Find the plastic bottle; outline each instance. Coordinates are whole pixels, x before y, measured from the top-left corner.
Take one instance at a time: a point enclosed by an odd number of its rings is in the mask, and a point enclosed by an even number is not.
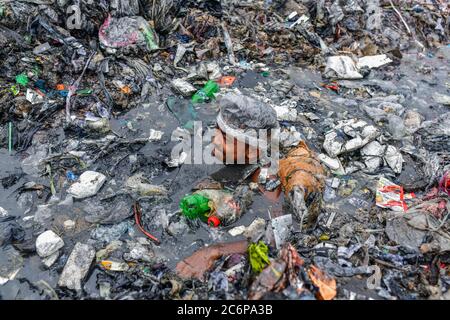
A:
[[[252,201],[252,193],[247,186],[239,186],[234,193],[225,190],[209,189],[205,189],[197,191],[193,194],[185,197],[181,200],[180,205],[183,214],[189,219],[194,219],[198,218],[212,227],[226,226],[231,224],[240,218]]]
[[[205,86],[192,96],[192,102],[195,103],[202,103],[214,98],[214,93],[217,93],[219,90],[219,85],[214,81],[210,80],[206,82]]]
[[[196,193],[211,199],[214,210],[213,214],[209,218],[208,224],[217,227],[218,225],[225,226],[232,224],[239,219],[251,203],[252,201],[252,193],[247,186],[239,186],[234,193],[222,190],[208,189],[197,191]]]

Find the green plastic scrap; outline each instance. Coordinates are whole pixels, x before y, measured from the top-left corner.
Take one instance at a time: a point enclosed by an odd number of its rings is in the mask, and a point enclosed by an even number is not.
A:
[[[85,96],[89,95],[93,93],[93,90],[91,89],[81,89],[79,90],[78,91],[77,89],[76,94],[81,96]]]
[[[20,90],[18,86],[14,85],[12,85],[10,89],[14,96],[18,95],[20,92]]]
[[[28,76],[26,74],[22,73],[18,75],[17,75],[15,79],[17,83],[23,86],[26,86],[29,82]]]
[[[148,28],[144,27],[143,29],[143,33],[149,49],[152,50],[156,50],[160,48],[156,42],[155,36],[153,30],[149,30]]]
[[[51,166],[48,164],[46,167],[48,175],[49,175],[50,183],[50,188],[52,195],[56,195],[56,190],[54,184],[53,177],[51,169]]]
[[[256,244],[257,243],[251,243],[248,248],[248,250],[249,258],[252,269],[255,273],[260,273],[269,263],[270,265],[270,261],[268,257],[268,248],[267,246],[264,242],[260,241]]]
[[[188,195],[183,198],[180,203],[180,208],[182,211],[183,215],[187,217],[188,219],[205,218],[211,210],[209,203],[209,199],[201,195],[197,194],[191,194],[193,195]]]

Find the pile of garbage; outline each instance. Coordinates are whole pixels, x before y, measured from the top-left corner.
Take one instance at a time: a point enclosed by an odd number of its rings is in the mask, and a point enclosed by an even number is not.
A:
[[[0,0],[0,299],[310,299],[450,299],[450,81],[449,4],[442,0],[408,1],[358,0],[188,0],[24,0],[18,1]]]

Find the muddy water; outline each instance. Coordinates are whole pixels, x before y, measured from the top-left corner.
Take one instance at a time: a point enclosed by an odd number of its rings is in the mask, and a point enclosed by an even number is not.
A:
[[[16,188],[22,184],[19,183],[26,180],[20,177],[13,187],[6,189],[0,184],[0,200],[1,206],[8,211],[11,215],[18,216],[22,213],[18,208],[16,199],[14,195]],[[8,150],[6,149],[0,149],[0,166],[1,178],[16,174],[20,174],[21,170],[20,160],[13,156],[9,155]]]
[[[387,94],[403,93],[410,96],[404,104],[406,110],[416,109],[427,121],[448,110],[448,108],[434,103],[432,97],[434,92],[448,94],[449,49],[445,48],[436,54],[419,59],[415,53],[405,54],[400,64],[389,73],[373,70],[367,79],[350,82],[354,88],[369,87],[375,92],[381,88]],[[178,127],[189,127],[189,120],[202,120],[204,126],[213,127],[218,108],[214,103],[190,106],[188,100],[176,101],[170,111],[165,102],[153,102],[129,111],[111,122],[114,132],[129,139],[147,137],[150,129],[164,131],[162,141],[148,143],[137,151],[129,153],[140,155],[149,159],[156,155],[168,156],[175,143],[170,138],[172,131]],[[130,163],[125,159],[108,176],[108,180],[114,179],[120,187],[128,176],[136,172],[143,172],[152,177],[151,183],[168,187],[169,197],[162,204],[170,216],[179,214],[178,203],[183,196],[190,193],[193,186],[203,179],[211,176],[223,182],[225,186],[233,188],[241,177],[238,168],[219,165],[184,165],[179,168],[154,168],[151,163],[132,172]],[[249,225],[257,216],[269,220],[268,208],[275,205],[260,194],[256,193],[251,207],[240,220],[224,230],[217,230],[201,224],[196,228],[174,237],[163,234],[161,227],[146,223],[152,220],[151,214],[154,203],[143,204],[145,211],[143,217],[144,223],[149,231],[161,239],[161,245],[157,250],[158,254],[164,257],[168,266],[172,269],[179,260],[187,256],[203,245],[233,239],[226,230],[239,225]],[[56,288],[59,275],[76,241],[88,242],[91,230],[96,226],[89,226],[72,235],[62,234],[65,244],[62,255],[50,270],[46,269],[35,254],[24,254],[22,267],[14,279],[0,287],[0,294],[3,299],[27,298],[34,299],[46,298],[42,291],[36,284],[40,279],[46,281],[52,288]],[[17,191],[25,182],[34,181],[48,186],[48,181],[45,177],[25,175],[21,177],[21,155],[10,156],[5,149],[0,149],[0,178],[8,177],[15,174],[19,174],[17,179],[7,190],[0,186],[0,205],[25,226],[24,217],[33,215],[37,203],[42,204],[44,200],[33,197],[22,197],[22,207],[18,203]],[[293,68],[289,72],[291,82],[310,91],[319,91],[323,100],[331,103],[318,106],[308,106],[299,111],[315,113],[323,119],[329,117],[330,112],[337,114],[347,113],[350,117],[358,117],[370,122],[367,116],[356,106],[349,107],[342,103],[332,103],[339,95],[322,87],[321,73]],[[253,71],[248,71],[239,78],[235,85],[243,91],[250,90],[260,82],[265,82],[270,80]],[[58,213],[61,217],[80,218],[87,212],[83,201],[76,201],[72,207],[62,208]],[[331,203],[340,208],[340,214],[346,214],[357,217],[357,209],[363,204],[356,205],[343,198],[338,197]],[[94,267],[86,280],[85,290],[88,296],[93,297],[98,296],[97,276],[102,272]],[[320,121],[311,125],[319,134],[310,141],[313,148],[319,151],[323,138],[324,124]],[[358,183],[352,197],[362,197],[360,191],[368,186],[363,176],[356,174],[342,179],[355,179]],[[32,229],[26,231],[28,240],[31,244],[36,236],[46,228]],[[108,161],[104,161],[96,166],[99,171],[108,172]],[[5,256],[5,248],[0,248],[0,259]],[[133,236],[143,236],[136,227]],[[369,206],[373,199],[363,199]],[[358,103],[359,96],[349,97]],[[125,240],[130,235],[123,235]],[[51,223],[45,227],[51,228]]]

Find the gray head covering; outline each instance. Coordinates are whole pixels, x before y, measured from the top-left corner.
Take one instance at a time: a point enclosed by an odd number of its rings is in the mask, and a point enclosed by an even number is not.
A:
[[[227,125],[235,129],[269,129],[278,127],[278,123],[276,113],[274,109],[265,103],[243,95],[234,93],[227,93],[220,101],[220,114]]]
[[[243,95],[234,93],[227,93],[220,101],[220,112],[217,118],[217,123],[220,129],[226,134],[239,140],[255,147],[261,147],[265,148],[267,142],[264,137],[260,136],[258,141],[258,129],[267,129],[267,138],[271,133],[271,129],[280,129],[275,110],[265,103]]]

